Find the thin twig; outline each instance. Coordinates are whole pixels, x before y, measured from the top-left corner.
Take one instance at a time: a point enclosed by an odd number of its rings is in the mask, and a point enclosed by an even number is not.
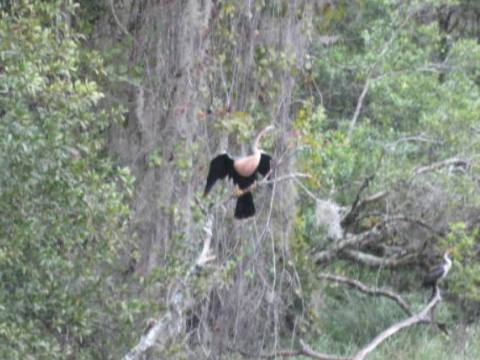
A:
[[[319,198],[308,189],[300,180],[296,179],[293,180],[304,190],[306,194],[314,200],[317,201],[321,201],[321,199]]]
[[[368,69],[364,86],[361,94],[358,99],[355,111],[350,122],[349,130],[347,135],[347,139],[350,139],[359,116],[363,105],[364,99],[367,93],[370,83],[373,79],[372,80],[372,75],[381,59],[387,52],[389,48],[396,38],[398,33],[405,23],[407,23],[411,15],[405,17],[401,23],[395,29],[392,33],[390,38],[384,45],[382,49],[376,57],[376,59],[372,65]]]

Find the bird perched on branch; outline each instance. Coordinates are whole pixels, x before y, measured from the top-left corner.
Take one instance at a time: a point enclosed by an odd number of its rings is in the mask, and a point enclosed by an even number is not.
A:
[[[252,154],[241,158],[232,158],[229,154],[225,153],[216,156],[210,163],[206,186],[204,192],[205,197],[218,179],[223,179],[228,176],[233,182],[235,186],[235,195],[237,199],[234,216],[238,219],[242,219],[250,217],[256,214],[251,191],[256,187],[256,180],[259,173],[264,177],[270,173],[271,165],[271,156],[263,152],[259,147],[259,143],[261,139],[266,133],[275,127],[269,126],[259,132],[252,145]]]
[[[451,267],[452,262],[449,256],[449,249],[443,254],[443,263],[433,269],[428,273],[425,276],[422,283],[422,286],[427,287],[435,287],[439,281],[446,277]]]

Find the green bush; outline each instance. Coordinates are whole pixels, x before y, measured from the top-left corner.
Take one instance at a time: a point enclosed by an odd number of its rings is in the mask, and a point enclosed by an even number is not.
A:
[[[121,340],[121,333],[108,337],[108,333],[118,330],[124,309],[117,304],[121,299],[111,271],[119,249],[125,245],[125,221],[130,214],[124,198],[131,188],[132,180],[127,170],[114,168],[109,160],[101,155],[103,147],[102,133],[111,120],[111,115],[98,110],[97,105],[103,94],[88,74],[102,76],[102,62],[98,55],[81,47],[81,36],[68,25],[75,7],[72,2],[58,1],[51,2],[19,1],[1,14],[0,27],[0,322],[0,359],[46,358],[104,358],[115,355],[111,341]]]

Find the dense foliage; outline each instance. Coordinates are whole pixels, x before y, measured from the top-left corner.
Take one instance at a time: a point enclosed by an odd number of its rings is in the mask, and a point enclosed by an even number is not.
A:
[[[18,2],[0,15],[0,134],[0,225],[0,358],[24,359],[33,354],[37,358],[107,358],[119,330],[119,293],[112,271],[117,265],[119,249],[127,243],[124,230],[129,211],[123,200],[132,183],[127,170],[114,167],[101,153],[104,143],[102,134],[113,116],[97,107],[103,95],[93,78],[102,75],[102,62],[98,55],[82,47],[82,37],[68,25],[75,6],[71,2],[55,1],[51,2]]]
[[[440,58],[442,32],[435,21],[423,22],[418,14],[428,8],[435,12],[435,4],[427,5],[422,2],[401,4],[389,1],[381,2],[365,1],[350,7],[342,1],[332,12],[328,25],[338,38],[334,45],[316,44],[312,47],[304,86],[299,91],[309,99],[298,113],[294,125],[300,136],[299,166],[314,175],[308,186],[323,198],[332,198],[341,205],[349,206],[368,177],[368,193],[384,191],[391,195],[363,213],[351,230],[360,232],[383,220],[400,215],[407,215],[430,224],[433,231],[422,234],[421,238],[413,231],[400,226],[402,233],[388,239],[388,245],[419,252],[419,257],[439,254],[450,247],[459,261],[455,266],[456,273],[451,280],[452,291],[462,298],[476,299],[479,273],[475,268],[476,219],[480,199],[478,189],[478,161],[476,156],[480,150],[478,131],[479,95],[478,72],[471,67],[480,60],[480,47],[476,41],[453,30],[449,35],[449,50],[447,59]],[[319,235],[315,228],[313,204],[307,197],[299,213],[299,231],[311,246],[323,246],[331,240]],[[431,172],[416,172],[422,166],[441,162],[449,159],[461,159],[463,164],[447,166]],[[322,19],[317,26],[325,26]]]

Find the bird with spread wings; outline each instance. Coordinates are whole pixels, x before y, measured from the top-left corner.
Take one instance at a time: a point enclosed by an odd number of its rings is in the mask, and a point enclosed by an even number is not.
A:
[[[222,153],[211,160],[204,193],[204,197],[208,194],[217,180],[227,177],[232,180],[235,186],[235,194],[237,197],[237,201],[234,214],[234,218],[241,219],[249,218],[255,214],[255,208],[252,193],[248,190],[255,186],[258,174],[264,177],[270,173],[271,167],[271,156],[263,152],[259,147],[260,139],[269,131],[273,129],[273,126],[268,126],[257,135],[252,145],[252,154],[241,158],[234,158],[226,153]]]

